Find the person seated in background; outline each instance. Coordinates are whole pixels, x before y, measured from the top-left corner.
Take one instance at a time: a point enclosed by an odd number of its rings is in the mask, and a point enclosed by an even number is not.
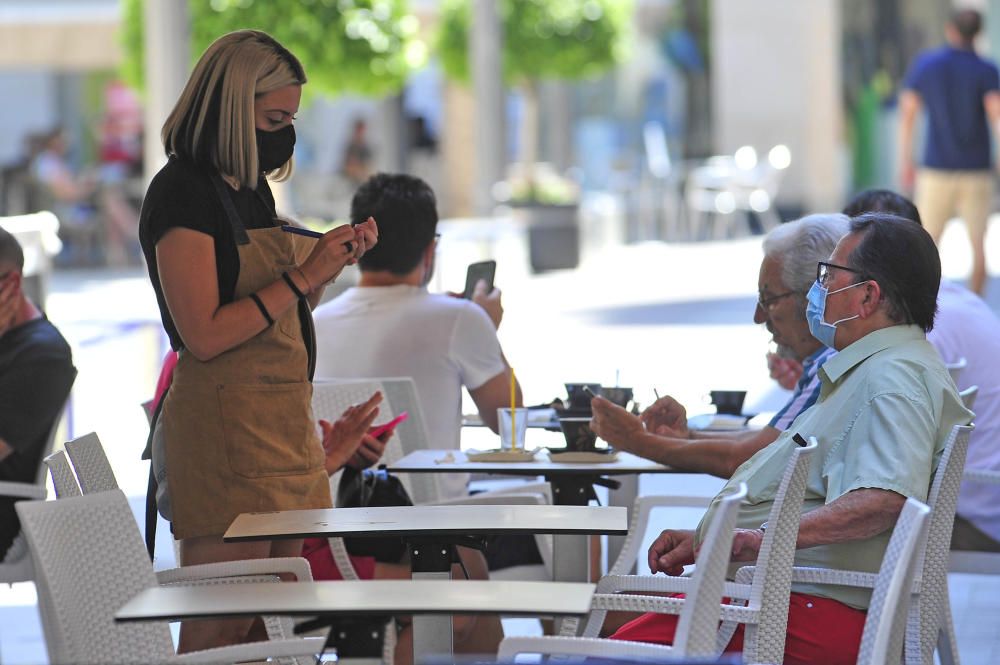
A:
[[[496,335],[504,314],[499,289],[487,290],[485,281],[477,284],[471,301],[450,295],[428,293],[427,286],[434,272],[438,217],[434,192],[425,181],[409,175],[376,173],[356,191],[351,204],[351,221],[376,215],[380,226],[380,243],[359,260],[360,283],[314,310],[317,352],[315,380],[352,378],[413,377],[433,448],[460,450],[462,388],[467,388],[486,427],[498,432],[497,408],[510,406],[511,371]],[[542,562],[532,537],[491,538],[487,551],[489,569]],[[445,499],[468,496],[468,475],[446,474],[438,480]],[[486,578],[486,563],[478,552],[464,551],[466,565],[474,578]],[[516,406],[523,406],[520,386],[515,383]]]
[[[504,314],[499,289],[487,292],[485,282],[478,283],[471,301],[449,295],[428,293],[427,286],[434,272],[438,217],[434,192],[423,180],[409,175],[379,173],[359,187],[352,200],[351,221],[376,216],[382,231],[380,243],[359,260],[360,284],[316,308],[314,315],[317,348],[316,379],[340,378],[413,377],[433,448],[458,450],[460,446],[462,387],[467,388],[485,425],[497,433],[497,408],[510,406],[511,371],[496,335]],[[466,496],[468,476],[448,473],[442,485],[447,498]],[[522,406],[520,386],[516,386],[516,405]]]
[[[65,339],[24,292],[22,287],[24,258],[22,249],[14,236],[0,227],[0,481],[35,483],[42,457],[68,397],[77,373],[72,361],[71,349]],[[12,498],[0,497],[0,561],[5,557],[20,529]]]
[[[797,359],[806,369],[797,380],[794,392],[787,403],[764,428],[745,432],[699,432],[688,429],[685,408],[669,395],[660,398],[637,417],[603,399],[593,401],[592,430],[611,445],[655,461],[688,471],[709,473],[726,479],[752,455],[774,441],[804,411],[816,402],[820,388],[819,368],[836,352],[811,335],[806,315],[806,296],[816,277],[816,264],[830,256],[837,243],[848,231],[849,221],[845,215],[812,215],[782,225],[769,232],[763,243],[764,254],[758,278],[759,295],[754,314],[754,322],[765,325],[779,349],[779,356]]]
[[[795,435],[817,438],[819,448],[811,458],[794,565],[876,573],[899,513],[908,496],[926,501],[933,474],[952,429],[971,420],[938,354],[924,336],[934,326],[941,263],[933,240],[921,227],[894,215],[871,213],[852,219],[849,233],[841,239],[829,259],[817,265],[817,278],[807,295],[809,328],[823,344],[839,352],[820,367],[821,392],[816,404],[799,415],[785,432],[738,467],[695,531],[666,530],[652,543],[648,557],[651,571],[677,575],[694,560],[694,554],[713,518],[719,498],[744,481],[749,495],[740,508],[733,545],[733,561],[755,561],[777,489],[796,442]],[[790,601],[784,662],[789,665],[811,663],[837,665],[856,662],[871,590],[810,584],[793,584]],[[676,615],[644,614],[614,632],[614,639],[671,643],[676,626]],[[726,650],[742,651],[742,625]]]
[[[135,249],[138,238],[138,214],[125,198],[120,190],[114,187],[105,187],[99,179],[88,175],[80,176],[72,170],[67,158],[69,147],[65,134],[61,129],[56,129],[41,137],[40,148],[31,165],[31,173],[34,180],[42,189],[43,200],[40,205],[53,209],[62,224],[68,226],[70,230],[97,225],[101,232],[102,249],[105,259],[112,265],[123,265],[128,261],[130,249]]]
[[[969,440],[966,468],[1000,471],[1000,449],[994,444],[1000,436],[1000,319],[985,301],[969,289],[954,281],[944,279],[938,294],[938,311],[934,328],[927,336],[928,341],[935,347],[945,363],[953,363],[963,358],[968,362],[956,381],[960,391],[978,385],[978,393],[974,408],[976,427]],[[986,483],[962,482],[952,538],[952,549],[1000,552],[1000,513],[996,508],[1000,500],[1000,486]],[[869,190],[859,194],[846,205],[844,213],[853,216],[870,211],[892,213],[921,224],[921,217],[915,205],[905,197],[888,190]]]

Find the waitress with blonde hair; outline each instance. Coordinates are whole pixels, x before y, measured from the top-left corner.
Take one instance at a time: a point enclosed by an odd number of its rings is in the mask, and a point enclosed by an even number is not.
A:
[[[290,174],[295,135],[293,124],[306,78],[299,60],[269,35],[247,29],[219,37],[201,56],[161,133],[169,161],[152,179],[141,210],[140,238],[165,329],[179,357],[171,386],[161,404],[156,428],[163,450],[154,445],[154,467],[164,470],[167,490],[162,512],[169,512],[174,537],[180,541],[180,565],[245,559],[300,555],[301,540],[224,543],[221,536],[235,517],[244,512],[332,507],[324,456],[310,408],[315,350],[311,313],[324,288],[377,241],[376,221],[333,229],[318,240],[283,231],[267,179],[283,180]],[[181,652],[248,640],[251,619],[216,622],[193,622],[182,627]]]

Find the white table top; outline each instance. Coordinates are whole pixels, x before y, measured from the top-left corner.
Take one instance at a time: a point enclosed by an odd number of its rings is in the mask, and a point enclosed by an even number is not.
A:
[[[554,505],[449,505],[445,506],[407,506],[302,510],[242,514],[237,517],[224,535],[224,541],[235,541],[284,538],[383,535],[486,535],[547,533],[560,534],[601,534],[626,535],[628,530],[627,510],[623,507],[561,506]]]
[[[677,471],[672,468],[620,450],[615,461],[592,463],[553,462],[546,450],[539,451],[532,462],[470,462],[462,451],[426,449],[412,452],[388,466],[390,472],[433,473],[454,472],[469,473],[485,473],[515,475],[553,475],[557,474],[576,475],[622,475],[640,473],[673,473]]]
[[[446,614],[499,613],[506,615],[582,615],[588,613],[595,588],[594,584],[557,582],[415,580],[373,580],[369,581],[343,581],[233,584],[229,585],[158,587],[146,589],[122,607],[115,615],[116,621],[174,620],[205,618],[269,615],[289,616]]]

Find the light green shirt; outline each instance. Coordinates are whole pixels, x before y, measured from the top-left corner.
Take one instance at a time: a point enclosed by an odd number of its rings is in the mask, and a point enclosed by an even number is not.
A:
[[[925,501],[936,466],[952,427],[970,423],[973,414],[965,409],[947,370],[919,327],[898,325],[872,332],[829,359],[819,371],[822,387],[816,404],[798,416],[784,433],[738,468],[724,490],[715,499],[699,525],[696,537],[700,544],[720,498],[730,487],[746,481],[749,493],[740,510],[737,527],[754,529],[766,521],[792,450],[798,445],[791,438],[796,433],[817,438],[819,447],[812,456],[805,495],[803,514],[829,503],[853,490],[865,488],[883,489]],[[892,532],[887,532],[868,539],[797,550],[794,565],[877,572]],[[831,598],[857,608],[868,608],[870,590],[804,584],[793,586],[795,591]],[[730,573],[744,564],[732,564]]]

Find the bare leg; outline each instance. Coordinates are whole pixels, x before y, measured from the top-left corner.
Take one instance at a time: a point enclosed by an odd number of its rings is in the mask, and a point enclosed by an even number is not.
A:
[[[265,541],[246,543],[224,543],[220,536],[207,536],[182,540],[180,546],[181,565],[186,566],[218,562],[290,556],[297,556],[301,552],[302,540]],[[181,627],[178,652],[182,653],[251,641],[250,632],[255,619],[244,618],[228,620],[183,622]]]
[[[985,248],[985,239],[983,235],[974,235],[973,229],[969,229],[970,236],[973,264],[970,277],[970,289],[979,295],[983,295],[985,290],[987,276],[987,272]]]

